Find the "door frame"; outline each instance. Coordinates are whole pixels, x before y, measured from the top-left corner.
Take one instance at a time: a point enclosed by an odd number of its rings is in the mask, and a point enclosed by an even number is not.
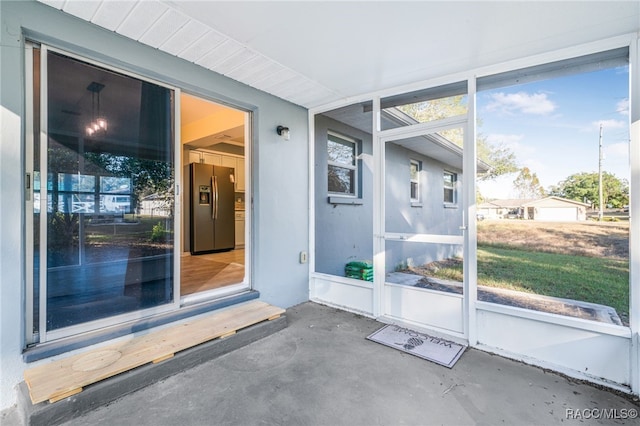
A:
[[[33,250],[34,244],[34,208],[32,179],[34,171],[34,155],[33,142],[39,136],[40,150],[40,176],[47,176],[48,126],[47,110],[48,106],[47,85],[48,70],[47,65],[47,52],[55,52],[75,60],[81,61],[109,71],[167,88],[173,92],[173,115],[174,175],[175,182],[180,182],[182,178],[182,169],[176,166],[181,163],[181,152],[177,147],[180,140],[179,114],[181,90],[177,87],[101,62],[33,40],[26,40],[25,45],[25,110],[24,171],[27,182],[25,189],[25,322],[25,344],[30,345],[43,343],[138,319],[180,309],[179,287],[180,283],[180,248],[178,243],[182,237],[178,219],[181,213],[180,189],[178,185],[174,186],[175,205],[174,210],[175,217],[173,227],[174,236],[173,259],[174,277],[172,285],[173,301],[159,306],[108,317],[50,331],[47,330],[47,220],[40,220],[39,269],[38,285],[39,291],[39,318],[38,331],[33,333],[34,319],[34,287],[35,283]],[[33,48],[40,48],[40,135],[34,135],[34,94]],[[45,191],[41,185],[40,212],[47,212],[47,203],[48,195],[45,184]]]
[[[471,323],[475,324],[476,272],[475,221],[468,218],[475,218],[475,181],[476,169],[475,134],[473,118],[475,107],[469,106],[467,114],[386,130],[379,130],[379,122],[374,124],[374,283],[374,316],[386,322],[401,322],[411,326],[436,331],[468,342],[472,340]],[[454,128],[462,128],[464,132],[463,153],[462,184],[458,205],[462,212],[461,236],[416,234],[408,235],[388,232],[385,225],[386,211],[386,187],[385,182],[386,144],[395,140],[430,134]],[[391,286],[385,281],[386,249],[386,241],[407,241],[407,237],[416,242],[455,244],[461,244],[463,248],[463,293],[460,303],[460,323],[457,327],[449,328],[421,322],[409,317],[391,315],[387,307],[392,296],[387,290]],[[374,100],[375,117],[380,117],[380,97]],[[405,293],[415,290],[394,286],[398,292]],[[469,93],[469,103],[475,105],[475,96]]]
[[[256,115],[253,110],[236,105],[201,93],[196,90],[181,90],[180,93],[242,112],[244,116],[244,160],[245,212],[244,229],[245,233],[244,258],[244,264],[245,274],[242,282],[228,285],[222,287],[184,295],[180,294],[180,286],[178,286],[178,294],[181,307],[229,296],[251,290],[253,285],[253,261],[255,257],[253,251],[253,186],[253,157],[254,135],[253,128]],[[179,166],[182,172],[189,163],[189,159],[183,157],[184,149],[181,137],[177,141],[176,149],[181,155]],[[185,244],[184,240],[186,233],[181,231],[178,264],[181,256],[190,256],[189,250],[184,250]],[[181,178],[175,182],[180,182],[181,191],[185,191],[188,186],[189,176],[181,173]],[[189,219],[184,217],[185,208],[181,204],[180,215],[177,219],[180,223],[181,230],[183,230],[183,223]],[[176,124],[180,129],[180,110],[178,110]],[[181,193],[179,197],[182,204],[185,193]]]

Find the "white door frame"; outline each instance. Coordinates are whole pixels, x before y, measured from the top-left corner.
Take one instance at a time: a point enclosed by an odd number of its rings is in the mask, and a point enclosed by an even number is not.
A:
[[[33,92],[33,48],[37,45],[40,49],[40,177],[46,181],[48,152],[47,91],[47,55],[49,51],[59,53],[73,59],[79,60],[130,77],[170,89],[174,95],[173,115],[175,120],[173,138],[174,145],[178,146],[180,140],[179,117],[179,101],[180,89],[136,74],[59,49],[41,43],[28,41],[25,45],[25,97],[26,112],[25,117],[25,175],[29,177],[30,188],[25,188],[25,239],[26,255],[25,268],[26,302],[25,340],[27,344],[41,343],[86,332],[116,324],[178,309],[180,305],[179,289],[180,279],[180,248],[178,243],[174,243],[173,258],[174,275],[173,286],[173,301],[160,306],[109,317],[47,332],[47,220],[40,220],[39,229],[40,238],[39,257],[39,316],[38,333],[33,333],[34,295],[34,283],[33,228],[34,224],[33,181],[34,166],[33,161],[33,138],[39,135],[34,135],[33,120],[34,115]],[[176,203],[175,210],[174,231],[175,241],[180,241],[182,229],[179,225],[179,219],[181,212],[179,197],[179,186],[175,184],[174,193]],[[174,156],[174,172],[175,182],[180,182],[182,171],[179,166],[181,159],[181,150],[176,148]],[[45,183],[40,190],[40,214],[47,214],[48,195]]]
[[[434,121],[386,130],[379,130],[380,98],[376,98],[374,102],[374,133],[374,274],[374,316],[387,321],[403,321],[410,325],[432,328],[437,332],[449,334],[467,341],[471,335],[469,325],[471,308],[475,309],[475,278],[471,281],[471,272],[475,273],[476,252],[475,247],[475,220],[468,220],[475,217],[475,194],[475,166],[475,132],[469,133],[469,129],[474,127],[472,121],[469,125],[469,114],[475,112],[474,107],[465,115],[456,116]],[[461,235],[403,234],[390,232],[385,228],[386,206],[385,164],[386,158],[385,146],[389,142],[400,139],[430,134],[454,128],[462,128],[464,132],[462,189],[458,207],[462,210]],[[464,289],[460,311],[460,327],[456,327],[458,331],[445,327],[416,323],[410,317],[399,318],[395,316],[391,319],[386,308],[389,295],[386,290],[385,275],[385,253],[387,240],[394,241],[406,241],[449,244],[459,244],[463,246],[464,258]],[[469,234],[469,223],[473,223],[473,239]],[[395,291],[409,290],[398,287]],[[452,307],[454,308],[459,303],[454,301]],[[444,300],[450,300],[443,295]]]

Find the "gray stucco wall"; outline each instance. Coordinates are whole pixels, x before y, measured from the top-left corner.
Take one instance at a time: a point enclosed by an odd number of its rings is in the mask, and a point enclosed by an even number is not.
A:
[[[315,223],[316,272],[344,276],[345,263],[355,260],[373,260],[373,164],[371,135],[327,117],[318,114],[315,121]],[[329,130],[359,140],[361,158],[359,165],[361,175],[359,205],[333,204],[328,203],[327,134]]]
[[[452,235],[462,235],[460,228],[462,224],[462,210],[460,200],[461,192],[459,184],[462,180],[461,171],[392,143],[387,143],[385,162],[385,190],[386,194],[385,205],[385,230],[389,233]],[[386,242],[386,273],[407,266],[418,265],[462,254],[462,246],[411,242]],[[412,206],[410,195],[410,163],[412,159],[421,162],[420,180],[420,205]],[[457,189],[458,203],[445,206],[444,198],[443,175],[445,171],[457,174]]]
[[[22,378],[24,366],[21,355],[24,344],[24,281],[23,134],[23,30],[40,41],[105,63],[177,86],[189,92],[254,112],[253,158],[254,214],[253,220],[254,288],[260,292],[262,300],[283,307],[288,307],[308,300],[308,264],[299,264],[299,251],[308,251],[308,123],[305,109],[249,87],[157,50],[130,40],[34,1],[1,1],[0,6],[1,27],[0,40],[1,93],[0,182],[0,393],[0,410],[15,403],[14,387]],[[274,130],[280,123],[292,129],[291,141],[284,141]]]
[[[350,260],[373,259],[373,178],[372,135],[322,115],[315,117],[315,224],[316,272],[344,276],[344,266]],[[443,174],[445,170],[458,174],[458,183],[463,179],[460,171],[430,158],[389,142],[386,151],[385,207],[386,211],[385,226],[387,232],[417,234],[461,235],[462,211],[457,205],[445,206],[443,198]],[[332,204],[328,202],[327,181],[327,131],[333,131],[358,140],[363,158],[360,165],[361,176],[359,205]],[[458,255],[462,253],[462,246],[422,243],[386,241],[386,273],[408,265],[418,265]],[[410,195],[410,159],[421,161],[420,183],[420,206],[412,206]],[[462,193],[458,187],[458,196]]]

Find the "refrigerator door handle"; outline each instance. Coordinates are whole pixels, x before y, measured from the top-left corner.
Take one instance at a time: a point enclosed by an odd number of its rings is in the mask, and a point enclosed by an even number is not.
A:
[[[217,176],[212,176],[212,187],[213,191],[212,210],[212,219],[216,220],[218,215],[218,206],[219,208],[218,201],[219,200],[218,187]]]

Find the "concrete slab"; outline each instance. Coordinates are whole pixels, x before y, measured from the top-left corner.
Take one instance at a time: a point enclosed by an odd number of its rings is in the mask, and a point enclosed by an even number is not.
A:
[[[68,426],[83,425],[243,425],[272,424],[289,425],[422,425],[511,424],[515,425],[620,424],[637,425],[638,402],[627,396],[580,382],[537,368],[472,349],[466,351],[452,370],[364,339],[383,325],[373,320],[309,302],[287,310],[288,327],[263,339],[179,373],[130,394],[112,403],[64,423]]]

